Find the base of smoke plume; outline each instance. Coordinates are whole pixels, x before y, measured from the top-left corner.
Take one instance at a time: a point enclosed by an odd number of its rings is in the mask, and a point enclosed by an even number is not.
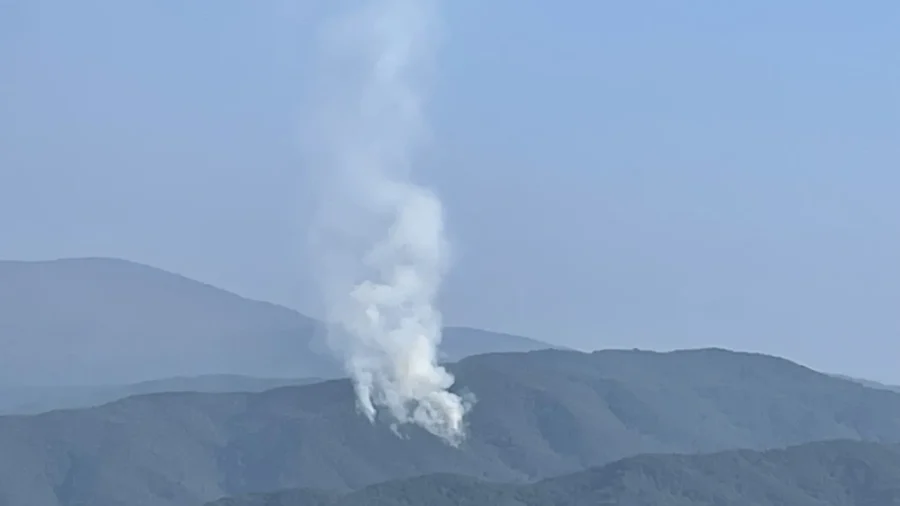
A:
[[[458,448],[466,442],[469,431],[468,418],[464,418],[462,431],[454,435],[437,433],[420,424],[410,420],[399,420],[391,415],[387,410],[376,410],[374,414],[364,407],[358,395],[356,405],[357,414],[367,419],[374,425],[382,425],[388,428],[394,436],[402,440],[410,440],[415,433],[428,434],[439,439],[453,448]],[[477,403],[477,396],[469,390],[462,390],[454,393],[462,399],[465,413],[468,415]],[[415,408],[414,401],[408,408],[412,412]]]

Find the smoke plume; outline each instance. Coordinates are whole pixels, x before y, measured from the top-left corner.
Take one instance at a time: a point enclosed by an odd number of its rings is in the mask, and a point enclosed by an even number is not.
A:
[[[329,341],[342,357],[355,386],[359,409],[372,421],[386,415],[393,425],[415,424],[456,446],[465,436],[464,418],[470,402],[449,390],[455,378],[438,363],[437,351],[441,338],[441,316],[434,304],[448,265],[449,247],[445,238],[442,205],[436,194],[411,182],[410,175],[416,152],[427,139],[421,88],[426,84],[434,60],[437,0],[356,0],[350,8],[327,26],[320,49],[320,91],[315,107],[314,146],[315,185],[322,190],[314,237],[314,252],[321,262],[317,267],[331,328]]]

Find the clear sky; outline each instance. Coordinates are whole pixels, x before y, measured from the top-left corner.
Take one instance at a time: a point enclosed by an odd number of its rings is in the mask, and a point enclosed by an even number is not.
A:
[[[900,1],[739,1],[445,0],[445,42],[430,110],[435,142],[418,175],[444,196],[458,259],[443,298],[449,321],[521,333],[581,348],[718,346],[779,354],[818,368],[900,383]],[[251,296],[312,310],[314,304],[303,257],[310,201],[298,139],[308,96],[310,37],[320,17],[322,1],[0,0],[0,256],[16,260],[77,256],[118,256],[165,268]]]

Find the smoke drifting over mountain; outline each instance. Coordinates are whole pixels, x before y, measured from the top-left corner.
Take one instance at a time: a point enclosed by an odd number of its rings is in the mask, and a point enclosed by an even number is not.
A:
[[[416,151],[426,139],[421,87],[427,78],[434,59],[437,0],[358,0],[326,27],[320,48],[320,95],[317,99],[311,161],[321,200],[314,236],[313,248],[331,326],[330,344],[340,353],[356,387],[359,409],[373,422],[382,412],[395,425],[413,423],[456,445],[465,435],[464,418],[469,402],[449,390],[455,378],[437,363],[437,351],[441,338],[441,316],[434,303],[448,264],[449,247],[444,235],[442,203],[434,193],[411,182],[410,175]]]

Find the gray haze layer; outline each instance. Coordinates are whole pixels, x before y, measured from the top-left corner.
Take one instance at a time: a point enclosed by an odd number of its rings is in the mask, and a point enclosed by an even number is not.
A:
[[[900,286],[900,203],[895,194],[900,181],[900,39],[900,2],[877,2],[862,10],[850,2],[568,2],[458,0],[448,3],[446,22],[455,34],[435,82],[432,122],[438,142],[421,173],[443,196],[456,260],[440,304],[449,323],[508,330],[580,348],[725,346],[784,355],[821,369],[898,383]],[[311,205],[299,153],[297,123],[304,113],[312,29],[327,13],[329,2],[223,2],[214,9],[196,2],[70,2],[58,0],[7,0],[0,5],[0,255],[10,260],[109,255],[149,263],[256,298],[318,312],[303,253]]]

